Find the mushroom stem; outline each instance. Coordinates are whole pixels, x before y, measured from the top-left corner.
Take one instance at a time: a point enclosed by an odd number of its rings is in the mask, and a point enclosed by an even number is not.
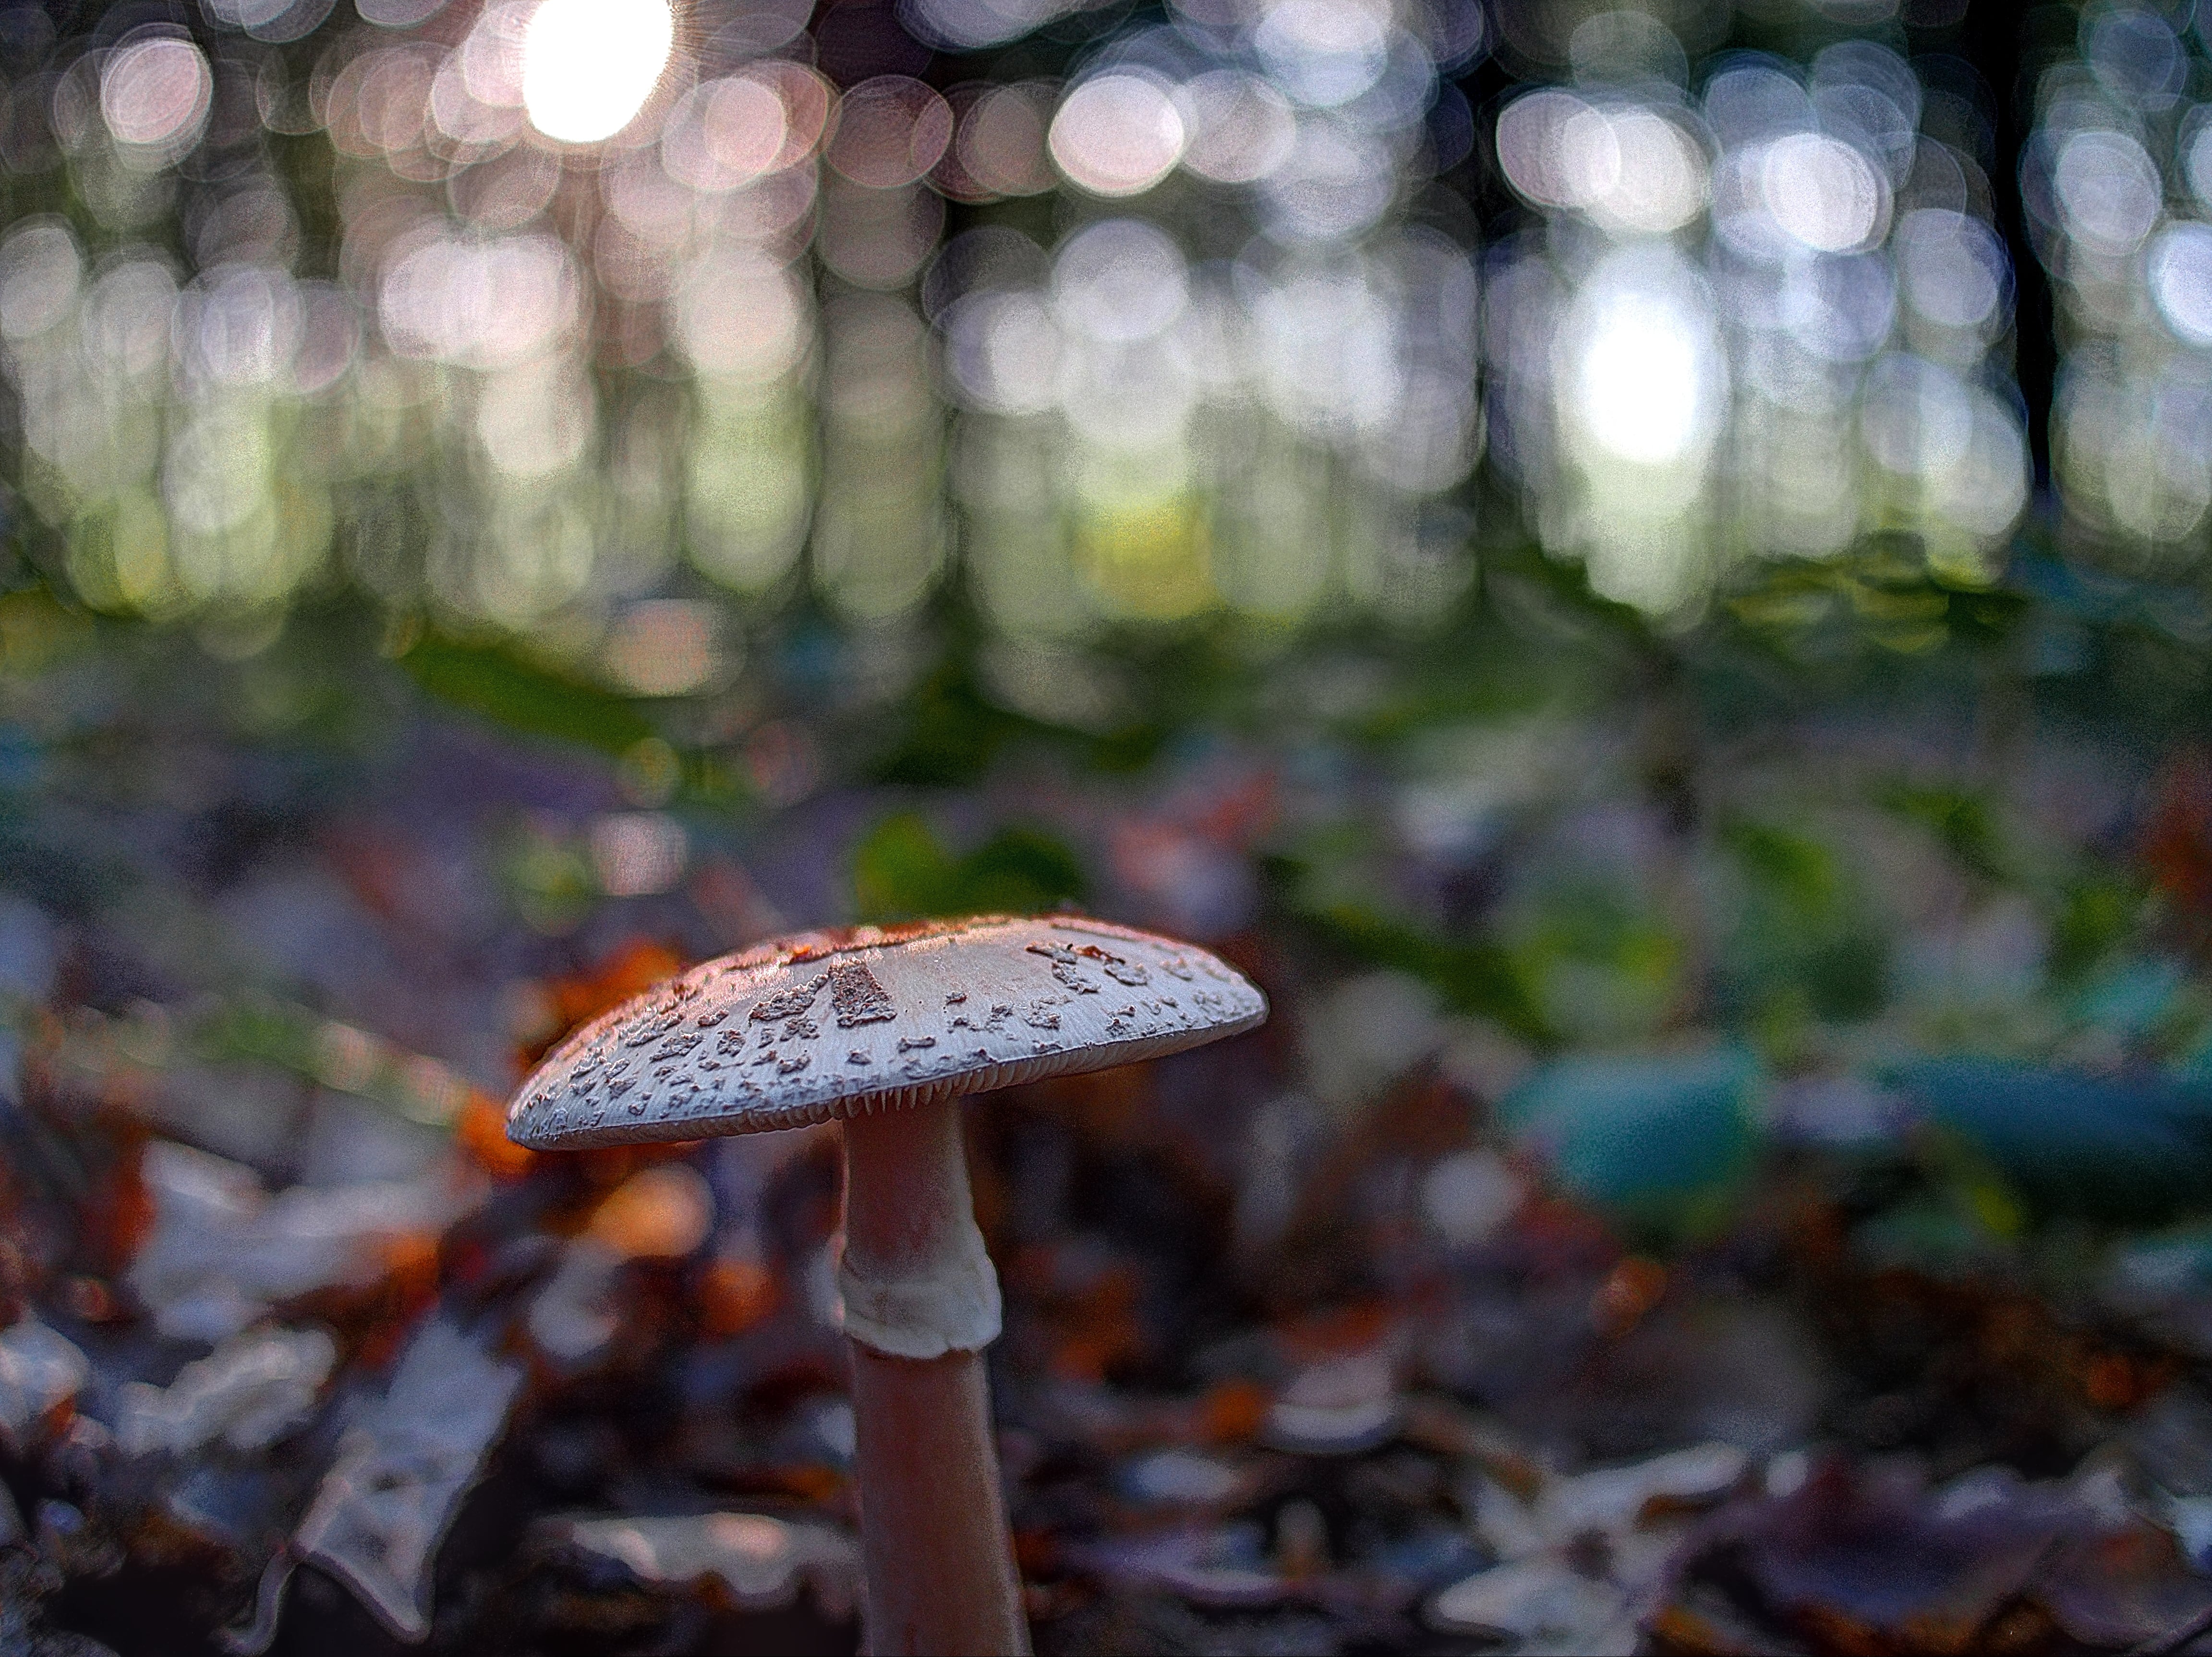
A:
[[[999,1332],[997,1282],[974,1221],[957,1099],[928,1104],[850,1117],[844,1123],[846,1174],[843,1254],[839,1276],[852,1354],[862,1547],[867,1581],[866,1644],[876,1657],[903,1654],[1027,1654],[1029,1644],[995,1454],[981,1349]]]

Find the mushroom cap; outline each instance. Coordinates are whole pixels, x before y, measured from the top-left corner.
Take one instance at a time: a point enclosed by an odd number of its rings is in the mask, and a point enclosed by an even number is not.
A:
[[[1207,951],[1175,940],[1085,917],[985,918],[802,933],[707,962],[598,1017],[564,1039],[522,1085],[508,1109],[508,1137],[532,1149],[568,1149],[771,1130],[892,1109],[1057,1074],[1106,1068],[1190,1047],[1255,1027],[1267,1017],[1266,999],[1245,978]]]

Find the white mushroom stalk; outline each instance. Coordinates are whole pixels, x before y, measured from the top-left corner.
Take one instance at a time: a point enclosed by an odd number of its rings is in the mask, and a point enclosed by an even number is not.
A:
[[[957,1099],[1046,1075],[1100,1069],[1187,1048],[1255,1027],[1266,1017],[1266,1000],[1243,977],[1204,950],[1086,918],[985,919],[805,934],[704,964],[571,1035],[525,1083],[509,1110],[509,1137],[541,1150],[688,1138],[842,1120],[847,1181],[838,1284],[852,1359],[868,1649],[875,1653],[1026,1653],[1030,1646],[995,1453],[981,1352],[1000,1331],[1000,1287],[972,1211]]]
[[[846,1119],[846,1206],[838,1275],[842,1326],[848,1337],[885,1355],[910,1359],[934,1359],[950,1351],[981,1351],[999,1336],[1002,1307],[996,1275],[973,1213],[957,1104],[949,1100],[913,1108]]]
[[[907,1109],[846,1119],[845,1205],[839,1278],[843,1326],[851,1345],[857,1458],[863,1470],[860,1519],[868,1602],[867,1646],[872,1653],[1026,1653],[1030,1648],[994,1440],[981,1350],[1000,1330],[999,1284],[973,1216],[957,1100],[946,1099]]]

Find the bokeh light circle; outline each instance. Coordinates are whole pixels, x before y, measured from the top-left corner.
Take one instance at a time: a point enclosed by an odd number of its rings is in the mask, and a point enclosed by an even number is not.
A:
[[[213,90],[212,76],[204,56],[191,41],[176,36],[159,35],[136,40],[120,48],[106,62],[100,79],[100,113],[118,143],[133,149],[177,152],[191,146],[207,118]]]
[[[1072,183],[1093,194],[1111,197],[1138,195],[1155,186],[1172,171],[1182,156],[1187,137],[1182,117],[1168,91],[1149,76],[1111,71],[1084,82],[1068,94],[1051,123],[1048,141],[1052,159]]]
[[[2193,222],[2172,226],[2160,234],[2148,257],[2147,273],[2150,291],[2159,313],[2177,337],[2193,346],[2212,347],[2212,226]]]
[[[544,0],[529,20],[522,46],[522,100],[532,125],[546,136],[564,143],[591,143],[611,138],[633,120],[651,96],[669,60],[674,40],[674,16],[665,0]]]
[[[1886,228],[1887,192],[1886,183],[1858,150],[1826,134],[1802,133],[1781,137],[1765,149],[1759,179],[1767,209],[1785,234],[1808,248],[1825,252],[1843,252],[1870,245]]]
[[[2060,149],[2052,178],[2067,228],[2094,252],[2122,257],[2137,249],[2156,223],[2163,191],[2158,171],[2142,145],[2125,133],[2094,128],[2071,135]]]

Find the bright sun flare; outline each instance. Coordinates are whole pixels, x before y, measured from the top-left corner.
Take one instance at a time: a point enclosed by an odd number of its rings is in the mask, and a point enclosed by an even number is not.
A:
[[[525,37],[522,91],[531,124],[548,137],[568,143],[592,143],[611,137],[631,121],[650,96],[669,58],[673,43],[674,17],[667,0],[544,0],[532,17]]]
[[[1617,456],[1645,465],[1663,465],[1682,458],[1696,446],[1706,411],[1705,366],[1697,334],[1676,306],[1658,296],[1629,292],[1610,296],[1599,310],[1583,349],[1577,378],[1583,416],[1596,441]]]

